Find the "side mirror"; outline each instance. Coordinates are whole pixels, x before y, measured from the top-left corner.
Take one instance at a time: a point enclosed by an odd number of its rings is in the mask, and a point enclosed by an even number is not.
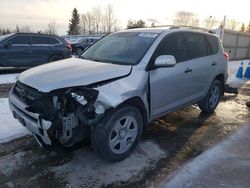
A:
[[[155,61],[154,65],[156,68],[159,67],[174,67],[176,64],[176,60],[174,56],[170,55],[162,55],[158,57],[157,57]]]
[[[6,42],[4,45],[5,48],[9,48],[13,45],[9,42]]]

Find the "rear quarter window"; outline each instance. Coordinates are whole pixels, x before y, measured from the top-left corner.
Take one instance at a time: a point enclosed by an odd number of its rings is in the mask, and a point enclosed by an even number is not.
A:
[[[49,40],[49,43],[53,45],[61,43],[59,41],[59,40],[53,37],[52,36]]]
[[[205,34],[197,33],[188,33],[186,34],[186,38],[188,49],[189,55],[189,59],[193,59],[201,57],[206,56],[208,55],[208,51],[207,46],[206,39],[204,35]]]
[[[209,50],[210,48],[209,53],[210,55],[218,53],[219,49],[219,45],[218,38],[214,36],[207,35],[207,37],[206,35],[208,43],[209,47]]]

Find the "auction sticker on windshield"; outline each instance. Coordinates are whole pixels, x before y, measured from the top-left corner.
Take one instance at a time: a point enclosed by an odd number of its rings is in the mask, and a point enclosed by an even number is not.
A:
[[[158,36],[158,34],[154,33],[141,33],[137,36],[142,37],[147,37],[154,38]]]

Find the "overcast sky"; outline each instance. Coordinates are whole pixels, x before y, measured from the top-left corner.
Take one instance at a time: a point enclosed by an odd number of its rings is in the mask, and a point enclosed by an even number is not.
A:
[[[108,3],[113,4],[115,14],[119,21],[122,28],[126,26],[128,19],[141,19],[145,20],[150,19],[156,19],[160,21],[160,24],[170,24],[176,12],[181,11],[190,11],[198,14],[200,18],[204,18],[208,16],[213,16],[223,20],[223,15],[225,15],[231,19],[235,19],[241,22],[246,22],[250,21],[249,7],[250,3],[249,0],[239,0],[235,1],[223,0],[147,0],[149,1],[143,0],[0,0],[0,27],[7,27],[11,29],[15,28],[17,24],[21,27],[27,25],[31,26],[32,29],[36,31],[46,29],[48,23],[54,19],[58,27],[59,34],[66,34],[68,22],[71,16],[71,12],[74,7],[78,9],[80,13],[84,13],[92,9],[92,7],[100,5],[101,7],[105,7]]]

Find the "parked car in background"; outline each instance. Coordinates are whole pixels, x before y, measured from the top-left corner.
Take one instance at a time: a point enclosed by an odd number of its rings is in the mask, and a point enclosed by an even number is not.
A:
[[[85,38],[81,38],[71,43],[70,43],[72,47],[72,54],[77,55],[81,55],[86,49],[92,45],[102,37],[83,37]]]
[[[62,38],[55,35],[51,35],[31,33],[16,33],[12,34],[5,35],[0,37],[0,67],[32,67],[50,62],[59,60],[71,57],[71,53],[72,49],[69,43],[68,43]]]

